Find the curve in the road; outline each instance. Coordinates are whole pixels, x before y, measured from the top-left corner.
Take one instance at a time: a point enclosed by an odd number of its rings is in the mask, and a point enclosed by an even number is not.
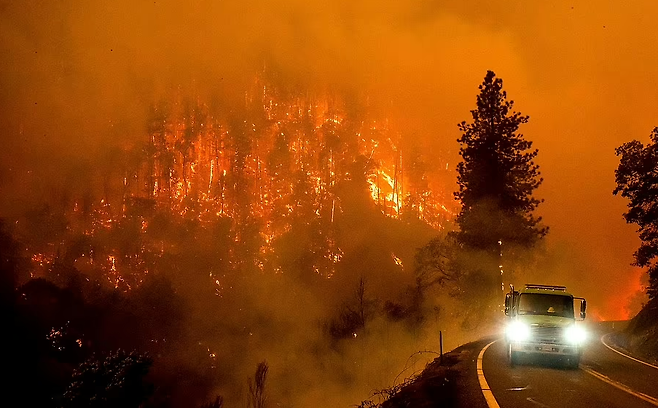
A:
[[[581,364],[580,369],[584,372],[611,386],[612,386],[625,393],[641,400],[651,405],[658,407],[658,398],[653,396],[640,391],[631,387],[596,370],[590,364]],[[484,346],[479,353],[476,366],[477,370],[477,375],[481,391],[489,408],[501,408],[491,389],[485,377],[483,369],[483,361],[485,352],[498,340],[494,340]],[[599,339],[602,345],[620,355],[636,362],[638,362],[653,369],[658,369],[658,366],[651,364],[628,355],[617,350],[610,346],[606,341],[606,335],[602,335]],[[529,402],[534,402],[528,398]]]
[[[489,408],[500,408],[500,407],[493,394],[485,378],[483,370],[482,362],[485,351],[497,340],[494,340],[485,346],[480,352],[477,359],[477,374],[480,386],[485,399]]]
[[[658,370],[658,366],[649,363],[633,357],[624,353],[621,352],[610,346],[605,340],[611,333],[610,333],[603,335],[600,339],[601,343],[606,347],[612,351],[618,354],[635,361]]]
[[[582,367],[583,370],[589,374],[619,389],[628,393],[649,403],[655,406],[658,406],[658,400],[652,397],[640,392],[638,392],[623,384],[613,380],[606,376],[591,369],[586,367]]]

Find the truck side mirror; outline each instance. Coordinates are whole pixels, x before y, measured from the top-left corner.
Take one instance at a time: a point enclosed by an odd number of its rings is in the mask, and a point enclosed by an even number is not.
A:
[[[505,306],[504,311],[506,316],[509,316],[511,307],[511,300],[512,298],[510,294],[508,293],[505,298]]]
[[[585,319],[586,315],[586,300],[584,299],[581,301],[580,314],[581,319]]]

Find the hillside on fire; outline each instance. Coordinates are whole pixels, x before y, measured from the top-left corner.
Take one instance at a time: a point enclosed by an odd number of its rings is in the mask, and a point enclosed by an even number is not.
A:
[[[503,6],[469,0],[433,2],[417,1],[198,0],[189,4],[172,0],[99,2],[0,0],[0,312],[6,348],[4,398],[19,406],[179,408],[370,407],[406,404],[408,394],[394,396],[419,375],[431,381],[457,378],[472,341],[500,332],[505,295],[511,284],[565,285],[588,300],[588,320],[632,320],[626,340],[647,356],[655,350],[655,308],[658,285],[657,209],[658,135],[656,127],[658,62],[647,49],[658,49],[654,24],[643,19],[658,12],[658,4],[633,7],[589,0],[538,4],[517,0]],[[445,403],[463,384],[441,383]]]
[[[532,161],[538,151],[521,155],[533,145],[515,132],[528,118],[515,112],[502,89],[502,81],[490,70],[483,82],[472,124],[461,123],[464,162],[458,165],[461,211],[446,192],[447,165],[430,165],[427,148],[403,143],[399,132],[385,121],[369,118],[367,110],[352,110],[335,97],[281,95],[259,80],[246,94],[244,107],[232,110],[191,101],[155,104],[150,110],[143,137],[131,146],[109,150],[101,162],[80,164],[50,191],[50,199],[29,208],[3,226],[7,302],[15,317],[16,352],[16,390],[36,386],[41,392],[23,394],[31,404],[79,406],[99,399],[113,405],[183,406],[213,404],[264,406],[263,398],[287,406],[305,405],[321,397],[330,407],[347,404],[372,389],[383,388],[408,367],[408,355],[418,355],[414,364],[434,358],[441,333],[452,347],[489,329],[498,321],[496,306],[503,251],[505,264],[520,271],[530,257],[530,247],[548,231],[531,212],[541,202],[530,194],[541,182],[537,166]],[[502,117],[503,133],[484,136],[480,133],[494,117]],[[490,151],[488,138],[506,137],[506,147]],[[514,201],[486,201],[495,194],[514,196]],[[499,228],[482,228],[481,222],[504,221]]]
[[[143,135],[132,145],[109,150],[100,162],[79,164],[50,191],[50,197],[3,224],[5,270],[12,278],[5,289],[16,313],[17,355],[16,366],[25,370],[15,381],[28,403],[77,405],[91,386],[78,364],[116,364],[135,371],[132,381],[150,383],[121,398],[147,398],[152,406],[199,406],[220,394],[232,407],[251,397],[248,381],[259,364],[265,364],[269,398],[289,406],[321,398],[338,407],[372,388],[381,387],[397,374],[404,359],[439,334],[428,328],[460,312],[428,297],[414,273],[414,251],[446,228],[456,206],[441,184],[446,165],[428,166],[422,146],[404,146],[397,131],[363,113],[349,111],[340,101],[306,96],[278,96],[264,83],[255,84],[242,108],[230,110],[188,100],[152,105]],[[43,392],[28,393],[34,387]]]

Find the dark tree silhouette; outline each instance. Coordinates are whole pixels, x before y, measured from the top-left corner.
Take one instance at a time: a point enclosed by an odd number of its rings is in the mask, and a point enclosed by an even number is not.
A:
[[[15,289],[18,278],[19,256],[19,245],[6,230],[4,220],[0,219],[0,307],[13,307],[15,303]]]
[[[222,408],[224,405],[223,401],[224,401],[222,396],[217,396],[215,400],[214,401],[202,404],[200,408]]]
[[[436,284],[444,285],[448,282],[457,284],[461,277],[461,272],[456,263],[458,256],[458,247],[451,236],[446,237],[440,236],[433,239],[423,247],[418,249],[415,255],[415,267],[416,283],[420,290],[424,290]]]
[[[16,287],[22,263],[24,263],[20,256],[19,244],[7,231],[4,220],[0,218],[0,315],[2,319],[3,341],[5,350],[7,350],[3,365],[9,375],[5,376],[6,380],[3,385],[6,399],[17,401],[25,405],[36,405],[43,404],[48,401],[43,396],[48,392],[34,392],[47,382],[41,372],[37,370],[40,360],[39,342],[36,338],[31,322],[26,322],[18,304],[18,295]]]
[[[430,190],[427,175],[428,165],[425,160],[420,146],[416,144],[412,144],[411,148],[407,149],[407,157],[405,157],[406,177],[409,181],[407,191],[405,195],[405,204],[402,210],[402,217],[406,220],[422,219],[422,208],[425,208],[427,204],[427,199],[430,194]]]
[[[256,372],[252,381],[251,377],[248,381],[249,395],[248,406],[251,408],[264,408],[266,405],[267,397],[265,391],[266,380],[269,367],[266,361],[258,363]]]
[[[371,319],[374,314],[375,307],[375,301],[368,296],[367,291],[367,282],[365,278],[361,276],[353,296],[349,301],[343,304],[335,317],[328,323],[328,332],[333,340],[352,338],[358,333],[363,333],[366,329],[366,323]]]
[[[456,238],[467,248],[497,252],[501,243],[529,248],[547,233],[548,228],[541,225],[541,217],[533,217],[533,212],[541,201],[533,197],[533,192],[542,182],[538,166],[533,161],[539,150],[531,150],[532,142],[525,139],[518,131],[520,125],[528,122],[529,117],[513,111],[513,101],[507,99],[502,80],[496,77],[494,71],[488,71],[483,82],[479,87],[480,93],[477,97],[477,108],[471,111],[472,123],[463,122],[458,125],[462,135],[458,141],[461,145],[460,154],[464,160],[457,165],[459,190],[454,196],[462,202],[462,208],[456,220],[460,228]]]
[[[620,162],[615,174],[617,186],[613,191],[614,196],[620,193],[622,197],[629,199],[628,206],[629,210],[623,215],[627,223],[634,223],[638,225],[638,231],[641,242],[640,246],[634,254],[635,261],[634,265],[642,267],[648,267],[649,281],[648,294],[651,299],[658,298],[658,263],[656,259],[658,255],[658,127],[655,127],[650,136],[650,142],[645,147],[641,142],[634,140],[623,144],[615,150],[616,155],[620,157]]]

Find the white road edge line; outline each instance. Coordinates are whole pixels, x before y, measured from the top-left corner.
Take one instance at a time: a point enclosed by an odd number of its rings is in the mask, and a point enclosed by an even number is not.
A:
[[[642,393],[633,390],[627,386],[623,384],[613,380],[606,376],[591,369],[586,367],[582,367],[583,370],[589,374],[619,389],[628,393],[649,403],[655,406],[658,406],[658,399],[652,397]]]
[[[494,340],[483,348],[478,355],[476,367],[477,369],[477,374],[481,390],[489,408],[500,408],[500,407],[493,394],[485,378],[483,370],[482,365],[483,356],[485,352],[491,345],[498,340]]]
[[[606,347],[614,352],[619,354],[625,357],[645,365],[651,367],[658,370],[658,366],[649,363],[633,357],[624,353],[621,352],[615,349],[608,344],[606,343],[605,338],[606,338],[612,333],[610,333],[603,335],[600,339],[601,343]]]

